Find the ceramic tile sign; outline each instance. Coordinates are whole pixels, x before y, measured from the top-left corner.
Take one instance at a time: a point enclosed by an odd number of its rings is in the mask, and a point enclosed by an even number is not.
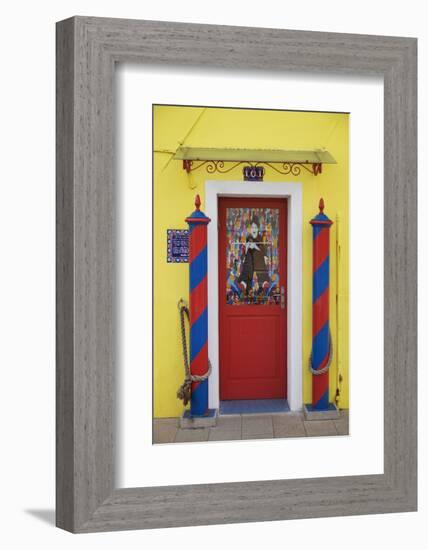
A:
[[[167,229],[167,263],[188,263],[189,259],[189,239],[188,230],[182,229]]]

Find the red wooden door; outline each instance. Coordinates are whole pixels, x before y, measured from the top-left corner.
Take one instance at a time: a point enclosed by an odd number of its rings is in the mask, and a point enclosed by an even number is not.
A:
[[[250,198],[219,198],[219,324],[220,346],[220,400],[286,398],[287,319],[286,299],[287,293],[287,203],[286,199]]]

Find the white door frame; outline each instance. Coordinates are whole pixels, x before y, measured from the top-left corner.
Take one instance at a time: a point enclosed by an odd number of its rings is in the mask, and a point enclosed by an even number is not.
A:
[[[302,183],[274,182],[251,182],[206,180],[205,185],[205,191],[206,203],[203,209],[207,215],[211,218],[211,222],[208,226],[208,347],[212,370],[209,380],[209,407],[219,409],[219,327],[218,296],[218,197],[244,196],[253,197],[288,198],[288,204],[287,311],[287,398],[291,411],[302,410],[302,250]]]

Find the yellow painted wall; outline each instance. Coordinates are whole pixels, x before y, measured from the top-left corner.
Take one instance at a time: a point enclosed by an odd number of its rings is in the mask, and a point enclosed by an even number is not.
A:
[[[182,168],[182,162],[171,159],[179,146],[269,149],[327,149],[337,161],[337,165],[323,165],[323,173],[315,177],[303,168],[299,176],[284,176],[267,167],[265,181],[302,182],[303,189],[303,402],[311,402],[311,376],[308,370],[308,359],[311,351],[312,279],[312,228],[308,221],[318,213],[318,201],[323,196],[325,203],[325,212],[334,223],[330,231],[330,324],[334,347],[334,357],[330,372],[330,401],[335,398],[338,376],[338,363],[343,380],[340,385],[341,393],[339,404],[341,408],[349,408],[348,360],[349,336],[348,310],[349,250],[349,175],[348,136],[349,114],[330,113],[154,106],[154,123],[154,417],[168,417],[182,415],[183,403],[176,398],[176,391],[183,380],[183,364],[179,318],[177,303],[180,297],[188,299],[188,264],[167,264],[166,259],[166,232],[168,228],[187,228],[184,218],[192,212],[196,192],[200,194],[204,211],[204,192],[206,179],[242,180],[242,165],[225,175],[218,174],[210,175],[202,168],[188,175]],[[338,233],[340,238],[340,269],[338,273],[337,237]]]

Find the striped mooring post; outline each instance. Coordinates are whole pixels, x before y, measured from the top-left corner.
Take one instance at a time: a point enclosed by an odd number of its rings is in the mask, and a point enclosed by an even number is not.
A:
[[[322,197],[319,202],[319,212],[310,222],[313,228],[313,310],[312,333],[312,369],[316,371],[324,368],[330,360],[330,352],[329,305],[329,247],[330,227],[333,223],[324,213],[324,202]],[[329,375],[328,371],[318,375],[312,374],[312,410],[317,411],[325,411],[329,409]]]
[[[201,201],[199,195],[195,195],[195,209],[185,221],[189,224],[189,299],[190,321],[190,370],[193,375],[204,375],[208,369],[208,328],[207,285],[207,225],[211,220],[200,209]],[[191,389],[191,403],[190,412],[191,416],[202,416],[208,414],[208,378],[200,382],[192,382]]]

